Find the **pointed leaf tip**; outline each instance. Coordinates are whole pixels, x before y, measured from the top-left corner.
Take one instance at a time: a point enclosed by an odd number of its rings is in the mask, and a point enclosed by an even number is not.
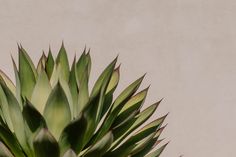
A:
[[[64,46],[64,44],[62,44],[62,45],[57,56],[56,61],[57,65],[61,64],[59,65],[61,65],[61,69],[60,76],[61,77],[65,80],[68,81],[69,79],[69,72],[70,74],[69,70],[70,70],[68,58],[66,50]]]
[[[90,56],[90,49],[91,51],[90,47],[87,52],[86,56]]]
[[[64,49],[64,40],[62,40],[61,48],[62,46]]]
[[[156,150],[152,152],[147,155],[143,156],[146,157],[159,157],[160,155],[168,144],[170,143],[168,142]]]
[[[155,108],[158,108],[163,99],[162,99],[157,102],[153,104],[157,107]]]
[[[36,82],[37,74],[35,67],[30,57],[25,50],[21,47],[19,50],[19,76],[21,88],[21,91],[22,95],[26,96],[26,97],[30,98],[34,87]]]

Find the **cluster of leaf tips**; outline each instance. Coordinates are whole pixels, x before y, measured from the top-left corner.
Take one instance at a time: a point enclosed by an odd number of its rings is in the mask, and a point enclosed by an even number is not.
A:
[[[23,46],[19,46],[19,66],[17,67],[13,59],[13,64],[16,82],[15,85],[4,72],[0,71],[0,156],[3,157],[158,157],[164,149],[167,144],[160,147],[157,146],[161,141],[159,137],[164,128],[162,125],[166,115],[151,122],[140,128],[141,125],[149,119],[159,105],[160,101],[142,110],[141,109],[147,94],[148,88],[136,93],[142,81],[144,76],[136,80],[127,87],[115,98],[112,97],[119,81],[119,67],[116,67],[117,58],[114,59],[105,69],[98,78],[90,93],[88,85],[91,67],[91,60],[89,52],[86,48],[78,60],[74,59],[72,66],[70,67],[63,43],[62,46],[55,60],[50,50],[47,56],[43,53],[36,68]]]

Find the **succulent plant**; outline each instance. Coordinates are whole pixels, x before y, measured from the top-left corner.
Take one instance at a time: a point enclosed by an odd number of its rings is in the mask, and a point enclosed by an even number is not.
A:
[[[75,57],[71,68],[69,64],[66,51],[63,44],[55,60],[50,49],[47,56],[43,53],[36,68],[27,52],[21,45],[18,46],[19,56],[19,64],[18,68],[12,58],[16,82],[15,85],[4,72],[0,70],[0,156],[3,157],[144,157],[158,157],[165,148],[167,144],[159,147],[160,142],[159,137],[165,126],[162,125],[166,115],[153,121],[142,127],[141,127],[151,116],[155,111],[161,101],[157,102],[143,110],[141,109],[147,94],[148,88],[138,92],[137,91],[144,77],[144,75],[132,83],[126,88],[114,99],[113,94],[118,84],[120,75],[119,70],[119,66],[116,67],[117,58],[114,59],[105,69],[98,78],[90,93],[88,85],[91,67],[91,60],[89,50],[85,50],[77,61]]]

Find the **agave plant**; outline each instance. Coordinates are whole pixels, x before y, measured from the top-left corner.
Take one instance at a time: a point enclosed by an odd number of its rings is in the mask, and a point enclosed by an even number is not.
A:
[[[132,83],[126,88],[113,100],[113,94],[118,84],[120,75],[119,71],[119,67],[116,67],[117,58],[114,59],[105,69],[98,78],[90,93],[88,85],[91,67],[91,60],[89,52],[85,49],[77,62],[76,57],[71,67],[69,65],[66,51],[63,44],[56,58],[54,59],[50,50],[47,56],[43,53],[36,68],[23,46],[18,46],[19,54],[19,64],[18,68],[12,58],[16,82],[15,85],[4,72],[0,71],[0,156],[3,157],[144,157],[158,157],[165,148],[167,144],[160,147],[158,145],[161,141],[159,137],[164,128],[162,125],[166,115],[153,121],[142,127],[142,124],[147,121],[157,108],[161,101],[157,102],[143,110],[141,108],[145,100],[147,94],[148,88],[136,93],[144,77],[144,75]]]

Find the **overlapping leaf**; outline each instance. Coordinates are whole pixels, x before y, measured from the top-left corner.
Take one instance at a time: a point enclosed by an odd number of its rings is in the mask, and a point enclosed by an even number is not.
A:
[[[19,68],[12,58],[16,81],[15,85],[4,72],[0,71],[0,156],[17,157],[96,157],[158,157],[167,145],[159,146],[160,141],[159,136],[165,127],[161,127],[166,115],[147,124],[139,129],[153,114],[161,101],[158,102],[148,107],[144,110],[141,109],[147,95],[148,88],[138,92],[137,91],[144,77],[142,76],[127,87],[114,100],[114,92],[119,83],[120,75],[120,66],[116,67],[117,57],[104,69],[89,93],[89,83],[91,68],[91,61],[90,50],[86,51],[86,47],[77,62],[76,57],[71,67],[69,63],[67,53],[63,43],[55,60],[50,48],[47,56],[43,53],[39,60],[36,68],[31,59],[23,47],[19,45]]]

